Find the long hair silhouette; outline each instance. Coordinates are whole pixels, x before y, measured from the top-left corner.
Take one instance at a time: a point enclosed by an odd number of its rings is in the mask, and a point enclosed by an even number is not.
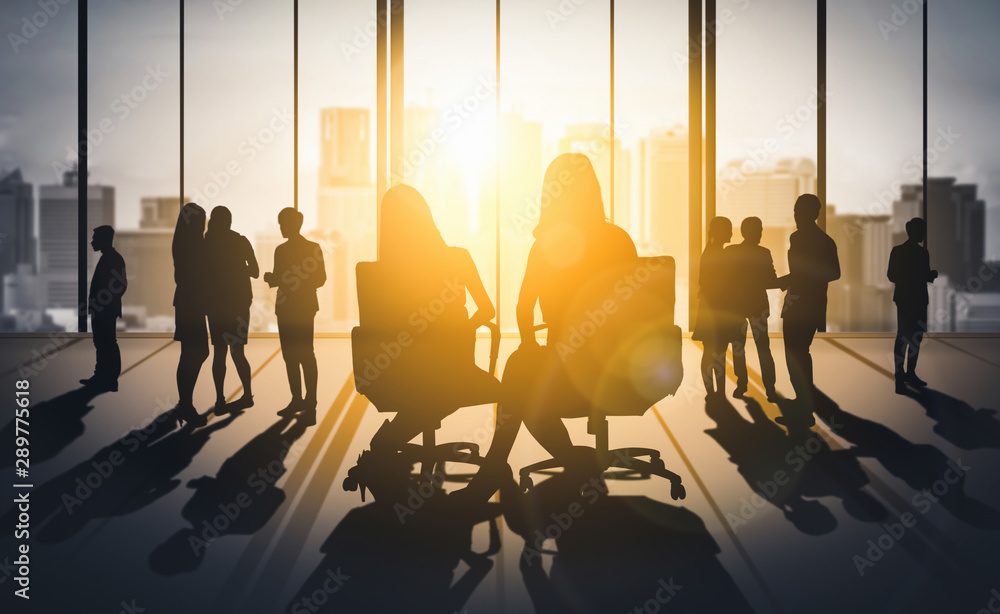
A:
[[[207,217],[205,210],[195,203],[187,203],[182,207],[178,216],[172,241],[172,254],[175,261],[183,260],[192,254],[192,248],[200,248],[204,239]],[[175,281],[181,282],[176,279],[178,272],[175,267]]]
[[[429,205],[419,191],[408,185],[398,185],[387,191],[383,198],[381,211],[379,247],[379,260],[398,264],[407,262],[416,257],[432,258],[445,250],[447,245],[434,221]]]
[[[532,234],[539,239],[561,226],[569,225],[586,231],[607,220],[605,214],[600,185],[595,171],[588,157],[578,153],[558,155],[549,166],[544,176],[540,207],[540,218]]]

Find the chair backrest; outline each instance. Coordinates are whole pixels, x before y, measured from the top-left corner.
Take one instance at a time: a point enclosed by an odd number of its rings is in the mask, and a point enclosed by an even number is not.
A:
[[[641,415],[654,403],[675,392],[679,388],[683,373],[681,361],[681,331],[674,323],[675,281],[675,264],[672,257],[662,256],[640,259],[607,270],[578,291],[567,313],[557,338],[549,340],[559,354],[574,385],[598,412],[608,415]]]
[[[464,307],[464,287],[455,287],[455,281],[433,277],[430,284],[426,278],[400,275],[378,262],[359,262],[356,271],[360,326],[352,330],[352,351],[356,389],[367,396],[381,411],[396,411],[382,408],[377,400],[384,398],[394,405],[419,386],[425,384],[449,365],[475,362],[475,330],[467,325],[468,317]]]

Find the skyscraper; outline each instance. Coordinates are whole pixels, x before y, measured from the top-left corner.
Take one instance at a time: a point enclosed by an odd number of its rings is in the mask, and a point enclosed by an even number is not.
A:
[[[567,126],[565,135],[559,141],[559,153],[583,153],[591,160],[601,185],[603,201],[607,215],[611,213],[611,147],[614,146],[615,170],[614,218],[617,224],[626,228],[630,228],[631,212],[630,200],[631,192],[631,153],[623,149],[620,140],[616,138],[612,141],[610,126],[598,123],[584,123]]]
[[[321,109],[320,130],[320,155],[319,184],[321,191],[323,187],[364,186],[371,184],[370,149],[370,110],[365,108],[346,108],[334,107]]]
[[[141,215],[139,226],[144,229],[161,228],[173,229],[179,215],[181,204],[181,199],[174,197],[142,197],[141,202]],[[191,202],[186,196],[183,202]]]
[[[657,253],[668,254],[679,257],[688,252],[688,134],[683,126],[675,127],[654,129],[648,138],[640,140],[640,207],[638,239],[649,243]]]
[[[0,175],[0,306],[4,305],[4,289],[3,278],[7,275],[16,273],[20,265],[28,265],[29,272],[35,261],[35,249],[33,204],[33,186],[23,180],[20,169]]]
[[[73,170],[64,173],[62,185],[44,185],[40,187],[39,204],[39,254],[38,271],[46,288],[47,308],[77,309],[77,220],[78,172]],[[87,185],[87,231],[88,237],[94,228],[103,225],[113,225],[115,217],[115,195],[113,186]],[[88,279],[92,276],[99,255],[88,248],[87,273]]]
[[[850,214],[836,214],[833,205],[828,206],[827,231],[837,244],[842,274],[841,279],[836,284],[831,284],[828,317],[832,330],[874,332],[892,330],[895,321],[892,306],[892,284],[887,280],[886,271],[890,251],[892,247],[892,224],[889,216],[873,216]]]

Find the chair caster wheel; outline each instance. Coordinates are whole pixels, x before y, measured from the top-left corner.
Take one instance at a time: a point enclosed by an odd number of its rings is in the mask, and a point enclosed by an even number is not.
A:
[[[676,482],[671,484],[671,492],[670,492],[672,499],[677,500],[684,499],[686,496],[686,489],[680,482]]]
[[[522,475],[520,478],[520,488],[522,492],[526,493],[530,491],[534,486],[533,481],[529,475]]]
[[[358,490],[359,485],[356,479],[349,476],[344,479],[343,483],[343,487],[344,491],[353,492]]]

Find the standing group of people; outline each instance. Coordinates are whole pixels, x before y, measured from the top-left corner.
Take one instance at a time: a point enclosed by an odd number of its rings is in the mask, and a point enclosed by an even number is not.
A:
[[[768,401],[777,402],[775,367],[768,338],[769,288],[786,291],[782,312],[786,365],[800,410],[777,419],[788,426],[811,425],[815,389],[810,348],[815,333],[825,327],[828,284],[841,276],[836,243],[816,224],[822,206],[816,195],[804,194],[794,204],[795,231],[789,239],[788,274],[778,278],[770,251],[761,245],[762,220],[751,216],[741,222],[742,243],[729,245],[734,232],[729,219],[717,216],[710,222],[699,275],[700,298],[693,338],[704,343],[701,368],[708,401],[725,395],[726,353],[731,344],[737,384],[733,396],[742,397],[748,390],[745,344],[748,332],[754,337]],[[175,273],[175,339],[182,344],[177,373],[178,398],[177,422],[202,426],[208,419],[194,410],[193,393],[201,368],[209,355],[209,330],[214,351],[212,370],[216,394],[215,413],[220,415],[253,406],[251,370],[245,354],[252,301],[251,281],[261,273],[249,240],[232,230],[232,212],[222,205],[213,208],[210,219],[199,205],[190,202],[180,209],[172,245]],[[511,357],[512,374],[562,373],[552,352],[541,351],[535,339],[534,308],[540,303],[552,335],[559,335],[562,313],[574,291],[607,266],[638,256],[627,233],[605,220],[597,178],[586,156],[566,154],[554,160],[545,177],[570,174],[578,180],[541,213],[518,302],[517,315],[523,350]],[[277,290],[275,310],[291,394],[291,402],[279,414],[315,422],[318,370],[313,344],[313,322],[319,307],[315,291],[327,282],[322,249],[301,235],[302,213],[287,207],[277,215],[284,242],[274,250],[274,270],[263,275],[264,281]],[[413,189],[403,185],[387,192],[381,226],[389,240],[380,251],[380,260],[399,264],[400,278],[413,285],[415,273],[454,271],[472,293],[479,309],[470,321],[477,325],[492,319],[495,312],[468,253],[443,243],[423,198]],[[907,222],[908,241],[892,250],[887,277],[896,285],[898,332],[895,344],[896,392],[903,394],[907,385],[926,386],[915,371],[921,338],[927,329],[927,284],[937,278],[922,242],[927,231],[922,218]],[[80,382],[102,391],[115,391],[122,364],[115,334],[127,282],[124,260],[113,247],[114,231],[109,225],[94,229],[92,247],[102,254],[93,276],[88,303],[98,358],[94,376]],[[521,423],[557,457],[573,448],[558,415],[541,410],[535,398],[533,411],[515,411],[515,419],[499,427],[490,458],[506,457]],[[565,401],[573,390],[557,377],[544,384],[549,405],[574,405]],[[230,354],[242,385],[242,397],[227,403],[223,388]],[[380,436],[395,447],[425,426],[398,422]],[[488,397],[498,397],[500,388],[490,384]],[[516,388],[532,389],[530,382]]]
[[[726,353],[731,344],[737,385],[732,396],[740,398],[747,392],[748,386],[745,345],[748,331],[752,334],[760,361],[762,378],[768,401],[777,402],[775,365],[770,350],[767,320],[770,314],[767,289],[786,290],[782,313],[786,363],[796,399],[807,406],[811,405],[814,390],[813,369],[810,347],[815,333],[825,327],[828,284],[841,276],[836,244],[817,224],[822,205],[816,195],[804,194],[797,199],[794,208],[796,230],[790,237],[788,256],[788,274],[778,278],[770,251],[760,245],[763,229],[761,220],[755,217],[746,218],[741,225],[742,243],[728,246],[733,234],[732,223],[726,217],[716,217],[710,222],[707,245],[702,257],[699,279],[700,299],[693,339],[703,341],[702,374],[709,400],[725,395]],[[793,416],[782,416],[783,423],[812,422],[811,412],[800,412]]]
[[[232,229],[232,214],[225,206],[215,206],[206,224],[206,213],[198,204],[188,202],[180,211],[172,245],[176,287],[174,300],[176,325],[174,339],[182,344],[177,373],[179,400],[177,415],[179,421],[199,426],[208,420],[196,411],[193,402],[193,391],[202,366],[209,354],[209,330],[214,350],[212,371],[216,395],[214,413],[221,415],[253,406],[251,368],[244,352],[248,337],[252,299],[251,280],[260,276],[259,267],[250,242]],[[315,421],[317,368],[313,347],[313,320],[318,309],[316,290],[327,281],[321,248],[301,235],[302,213],[286,207],[277,217],[285,242],[275,249],[274,271],[264,273],[264,282],[277,289],[276,310],[282,354],[286,364],[292,399],[288,406],[279,413],[283,415],[304,414],[305,419]],[[242,386],[242,396],[231,403],[225,399],[224,385],[230,353]]]

